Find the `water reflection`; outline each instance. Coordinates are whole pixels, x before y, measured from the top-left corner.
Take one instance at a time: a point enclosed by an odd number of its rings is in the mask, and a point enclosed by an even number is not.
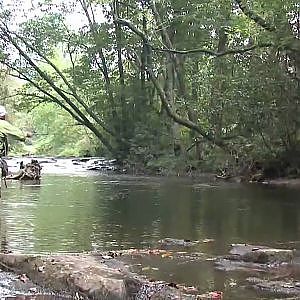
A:
[[[224,186],[212,188],[194,188],[192,184],[153,179],[144,181],[124,180],[110,180],[106,177],[89,177],[45,176],[40,184],[27,184],[11,181],[0,202],[0,228],[2,248],[6,248],[28,252],[77,252],[113,248],[143,247],[153,245],[161,238],[168,237],[190,239],[214,238],[216,242],[211,250],[215,254],[225,253],[229,244],[235,242],[245,242],[269,244],[297,239],[299,235],[299,205],[297,191],[285,189],[277,189],[255,186]]]
[[[4,218],[0,218],[0,251],[3,252],[8,252],[8,248],[7,233],[6,227],[5,220]]]
[[[211,237],[216,242],[207,244],[202,243],[191,251],[200,251],[215,255],[227,253],[230,244],[237,242],[272,245],[298,240],[300,228],[299,224],[300,204],[297,190],[273,188],[258,186],[226,185],[214,187],[206,184],[200,185],[188,181],[168,180],[157,178],[114,177],[102,176],[65,176],[45,175],[39,184],[26,184],[18,182],[9,182],[0,200],[0,230],[1,250],[7,250],[35,253],[64,252],[77,252],[108,249],[157,247],[157,240],[167,237],[182,239],[200,240]],[[198,286],[203,291],[215,289],[224,290],[231,280],[237,280],[241,275],[226,274],[213,268],[211,263],[201,261],[197,263],[168,260],[166,261],[147,261],[146,264],[155,266],[155,278]],[[252,292],[235,295],[235,291],[229,291],[230,299],[255,299]]]

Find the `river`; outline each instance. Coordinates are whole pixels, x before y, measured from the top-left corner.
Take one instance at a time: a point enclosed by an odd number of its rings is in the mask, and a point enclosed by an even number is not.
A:
[[[200,244],[191,251],[203,252],[211,256],[227,254],[231,243],[246,243],[279,247],[293,243],[297,247],[300,234],[300,211],[299,190],[258,185],[224,184],[202,180],[190,179],[151,177],[137,177],[84,170],[81,165],[74,166],[71,160],[60,160],[56,162],[43,164],[42,179],[39,183],[12,181],[8,181],[7,189],[3,188],[0,203],[0,227],[1,249],[26,253],[76,253],[91,251],[137,248],[156,248],[159,240],[167,237],[181,239],[209,241]],[[155,268],[143,268],[143,272],[154,278],[196,286],[201,290],[226,290],[228,299],[258,299],[257,293],[236,288],[244,274],[229,274],[214,269],[211,263],[168,260],[167,262],[157,262]],[[16,167],[18,160],[9,161],[10,167]],[[148,260],[147,266],[156,263]]]

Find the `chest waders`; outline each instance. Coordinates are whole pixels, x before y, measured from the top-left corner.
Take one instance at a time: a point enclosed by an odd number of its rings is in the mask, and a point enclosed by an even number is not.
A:
[[[8,174],[8,167],[7,162],[2,158],[5,157],[6,157],[8,152],[8,141],[6,136],[3,136],[0,141],[0,178],[1,182],[0,189],[0,196],[1,198],[2,182],[2,178],[4,181],[5,187],[7,187],[6,178],[6,177]]]

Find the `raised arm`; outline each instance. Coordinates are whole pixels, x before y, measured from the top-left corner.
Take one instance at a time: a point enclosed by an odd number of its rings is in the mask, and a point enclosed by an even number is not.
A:
[[[26,136],[27,135],[20,130],[20,129],[8,122],[4,120],[0,120],[0,133],[4,134],[13,138],[14,139],[22,141],[25,141]]]

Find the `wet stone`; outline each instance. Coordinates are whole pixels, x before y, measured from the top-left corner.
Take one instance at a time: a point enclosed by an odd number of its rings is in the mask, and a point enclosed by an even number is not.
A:
[[[261,246],[257,246],[245,244],[233,244],[230,253],[231,255],[227,256],[228,259],[235,260],[239,260],[247,262],[262,263],[260,264],[274,263],[291,262],[294,256],[294,251],[289,249],[282,249],[272,248]]]
[[[259,290],[266,291],[264,292],[279,294],[293,296],[298,296],[297,299],[299,299],[300,293],[300,282],[291,280],[286,281],[274,280],[270,280],[262,279],[254,277],[249,277],[251,278],[247,278],[247,282],[249,283],[252,288]]]
[[[25,274],[17,275],[9,272],[1,271],[0,269],[0,299],[7,300],[25,300],[29,299],[42,300],[63,300],[76,299],[68,295],[56,294],[48,289],[44,289],[41,287],[35,284],[28,279]]]
[[[109,255],[71,255],[37,256],[6,254],[0,254],[0,262],[8,267],[23,273],[36,283],[50,288],[57,291],[67,290],[72,295],[80,290],[82,297],[94,299],[112,299],[116,300],[120,299],[150,299],[144,297],[145,293],[151,293],[152,289],[142,288],[144,285],[154,287],[154,293],[151,299],[196,299],[196,296],[189,295],[165,283],[160,286],[158,282],[153,282],[149,283],[145,278],[132,273],[125,268],[119,269],[120,264],[111,264],[114,260],[114,258],[109,259],[103,258]],[[43,268],[43,272],[40,272],[41,267]],[[110,262],[107,265],[106,261]],[[139,295],[140,298],[135,297]]]
[[[220,258],[215,261],[215,268],[218,270],[226,271],[227,272],[236,271],[240,271],[250,273],[264,273],[269,271],[268,266],[263,264],[259,264],[250,262],[246,262],[242,261],[234,260]]]
[[[200,242],[198,241],[194,241],[186,239],[177,239],[169,238],[165,238],[163,239],[158,241],[158,244],[162,246],[170,247],[174,246],[175,247],[191,247],[196,245]]]
[[[72,159],[72,163],[75,165],[80,165],[85,169],[89,171],[112,171],[116,170],[116,160],[108,160],[104,158],[94,158],[90,157],[92,158],[80,158]]]

